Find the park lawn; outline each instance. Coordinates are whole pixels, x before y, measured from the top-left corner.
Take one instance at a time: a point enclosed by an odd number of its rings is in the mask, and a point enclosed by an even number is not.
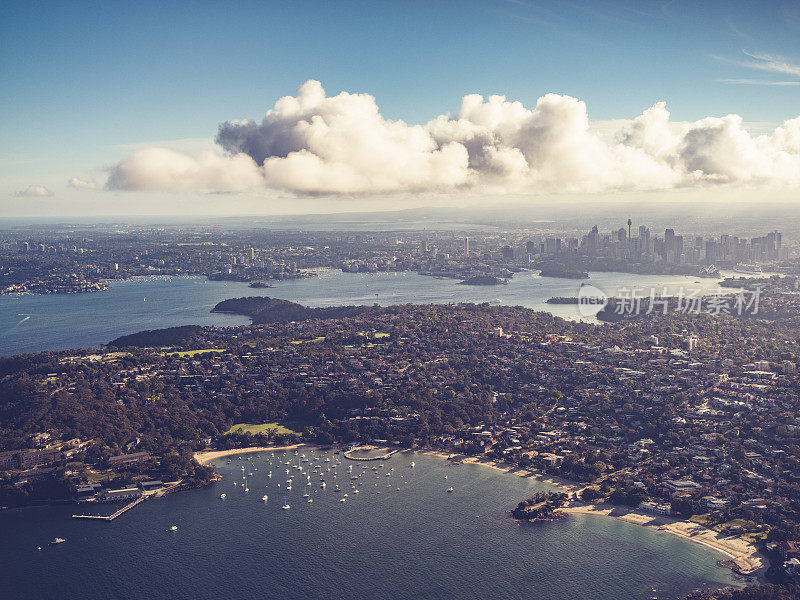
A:
[[[271,433],[276,435],[287,434],[295,434],[296,432],[278,423],[254,424],[241,423],[234,425],[225,432],[225,436],[232,433],[243,434],[249,433],[253,435],[267,433]]]
[[[166,356],[173,356],[177,355],[179,357],[193,357],[197,355],[212,353],[223,353],[227,350],[223,349],[215,349],[190,350],[186,351],[164,352],[163,355]]]

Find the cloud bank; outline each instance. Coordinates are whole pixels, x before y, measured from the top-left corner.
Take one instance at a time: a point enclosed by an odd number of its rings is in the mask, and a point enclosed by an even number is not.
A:
[[[53,192],[46,187],[41,185],[30,185],[24,190],[18,191],[14,193],[14,197],[46,197],[53,196]]]
[[[466,95],[456,115],[442,115],[421,126],[383,118],[372,95],[344,93],[328,97],[319,81],[307,81],[294,96],[280,98],[260,123],[249,120],[222,122],[215,140],[224,154],[206,153],[197,158],[165,148],[149,148],[135,152],[112,167],[106,187],[113,189],[140,190],[194,190],[210,192],[242,192],[266,188],[281,189],[301,194],[353,195],[374,193],[475,191],[498,193],[570,192],[575,193],[629,190],[654,190],[715,185],[720,183],[800,185],[800,117],[788,120],[768,135],[752,136],[738,115],[705,118],[692,123],[672,122],[664,101],[656,104],[633,119],[614,121],[611,128],[590,122],[585,103],[567,95],[546,94],[531,108],[501,96]]]

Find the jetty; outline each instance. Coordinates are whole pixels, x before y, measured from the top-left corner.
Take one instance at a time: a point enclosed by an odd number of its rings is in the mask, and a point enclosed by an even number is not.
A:
[[[136,506],[146,500],[149,496],[142,496],[122,507],[115,512],[109,515],[82,515],[76,514],[72,515],[72,518],[79,519],[88,519],[112,521],[123,514]]]
[[[388,452],[379,456],[359,457],[352,456],[352,453],[359,450],[361,448],[357,446],[349,449],[343,452],[343,454],[347,459],[355,461],[376,461],[389,459],[393,455],[400,451],[400,449],[395,449]]]

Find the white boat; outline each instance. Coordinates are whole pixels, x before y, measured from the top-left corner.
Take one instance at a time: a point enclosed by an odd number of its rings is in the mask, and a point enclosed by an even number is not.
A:
[[[314,502],[313,501],[312,497],[311,499],[310,497],[307,502],[310,503]]]
[[[66,540],[63,538],[56,537],[51,543],[52,544],[57,544],[64,543]]]
[[[172,525],[169,529],[169,531],[173,532],[178,530],[178,526],[176,525]]]
[[[345,503],[346,502],[346,498],[341,498],[340,501],[341,503]]]
[[[226,494],[225,493],[221,493],[223,494],[220,494],[219,498],[223,500],[226,498]]]
[[[415,462],[413,461],[411,461],[410,466],[411,468],[415,467]]]
[[[449,487],[446,491],[447,493],[451,493],[455,490],[454,489],[453,487]]]
[[[321,489],[325,489],[326,487],[326,483],[323,481],[321,484]]]
[[[290,505],[288,504],[284,504],[286,505],[283,505],[282,509],[284,510],[288,510],[290,509]]]
[[[268,501],[268,497],[269,496],[265,495],[263,496],[262,497],[262,501],[266,502]]]

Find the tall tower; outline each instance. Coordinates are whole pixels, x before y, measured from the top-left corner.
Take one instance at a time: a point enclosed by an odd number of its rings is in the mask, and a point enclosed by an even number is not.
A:
[[[465,257],[469,257],[470,253],[469,242],[469,237],[465,237],[464,242],[464,253]]]
[[[631,238],[631,232],[632,220],[629,218],[627,222],[628,228],[628,240],[632,239]]]

